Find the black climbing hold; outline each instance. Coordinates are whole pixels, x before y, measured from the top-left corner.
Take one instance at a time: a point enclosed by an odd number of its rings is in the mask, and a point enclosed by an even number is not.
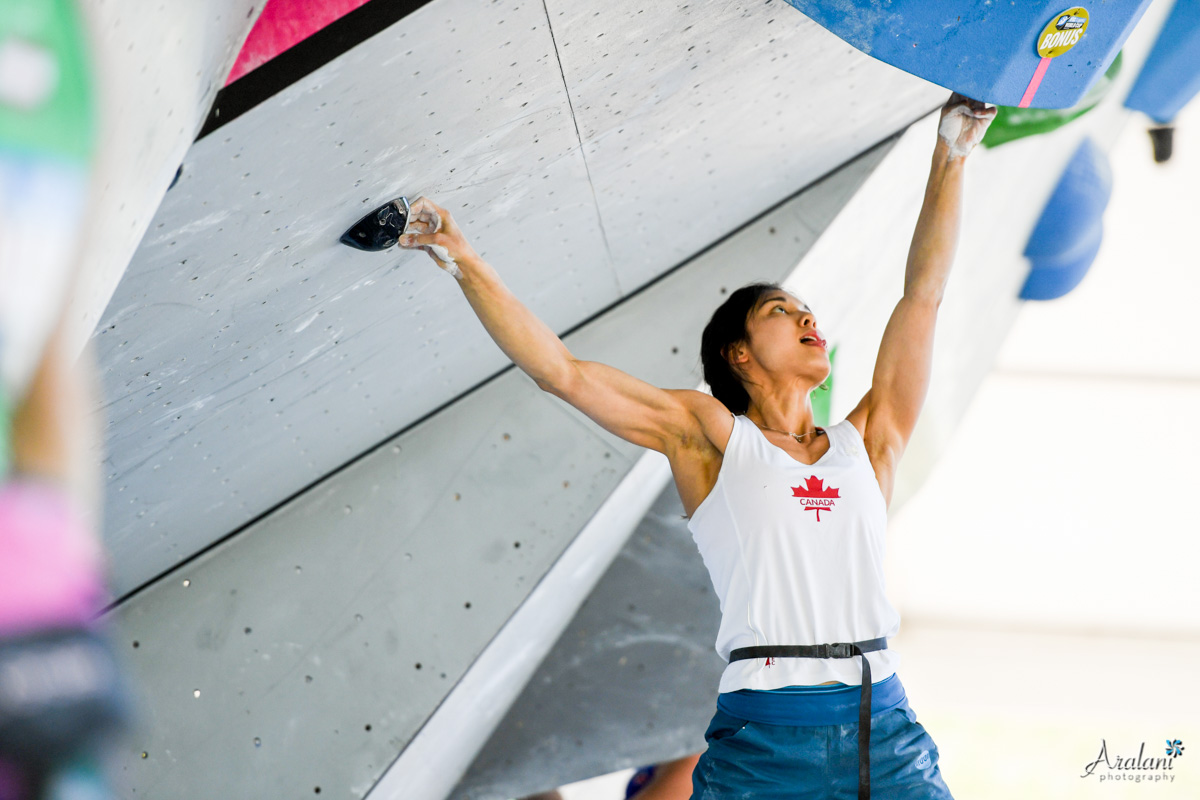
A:
[[[1154,159],[1156,163],[1162,163],[1166,162],[1171,158],[1173,151],[1173,140],[1174,126],[1161,126],[1148,129],[1149,134],[1152,142]]]
[[[410,211],[409,202],[402,196],[375,209],[362,218],[343,234],[340,240],[343,244],[366,251],[378,251],[387,249],[395,245],[406,227]]]

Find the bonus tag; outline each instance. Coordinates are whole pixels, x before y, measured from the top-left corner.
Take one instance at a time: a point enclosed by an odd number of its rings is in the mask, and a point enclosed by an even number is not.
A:
[[[1082,7],[1072,7],[1058,14],[1043,28],[1036,42],[1036,49],[1041,60],[1018,106],[1020,109],[1029,107],[1049,67],[1051,60],[1071,50],[1080,40],[1087,30],[1089,19],[1087,10]]]
[[[1067,52],[1080,40],[1087,29],[1089,20],[1087,11],[1082,7],[1073,7],[1057,15],[1042,31],[1038,38],[1037,45],[1038,55],[1044,58],[1054,58]]]

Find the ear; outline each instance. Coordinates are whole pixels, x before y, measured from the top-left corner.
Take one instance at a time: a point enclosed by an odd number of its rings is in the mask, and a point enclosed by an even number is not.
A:
[[[722,352],[723,356],[732,364],[745,363],[748,359],[748,355],[744,343],[735,343],[726,346]]]

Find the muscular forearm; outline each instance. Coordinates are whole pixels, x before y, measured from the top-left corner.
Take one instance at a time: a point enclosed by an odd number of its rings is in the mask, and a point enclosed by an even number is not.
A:
[[[508,288],[490,265],[481,259],[464,262],[460,266],[463,274],[459,284],[466,298],[490,336],[507,356],[543,388],[549,389],[561,384],[573,360],[572,355],[556,334],[524,305]]]
[[[909,298],[941,301],[953,262],[958,236],[963,178],[963,157],[949,158],[946,141],[939,139],[933,158],[922,207],[914,233],[905,271],[904,295]]]
[[[996,108],[954,93],[943,109],[939,121],[938,136],[924,198],[912,242],[906,267],[904,298],[940,303],[945,290],[957,245],[965,159],[980,142],[996,113]]]

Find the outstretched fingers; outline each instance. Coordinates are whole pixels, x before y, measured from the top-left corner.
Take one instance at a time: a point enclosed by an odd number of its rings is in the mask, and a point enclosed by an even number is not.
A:
[[[994,107],[990,107],[983,101],[976,100],[958,92],[952,92],[943,109],[943,114],[955,106],[961,105],[965,106],[972,112],[981,112]]]

